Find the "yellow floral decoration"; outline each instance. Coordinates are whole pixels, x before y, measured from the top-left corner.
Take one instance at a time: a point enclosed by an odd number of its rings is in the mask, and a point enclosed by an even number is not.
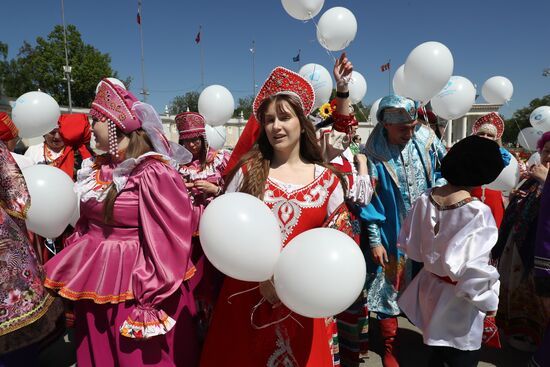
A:
[[[325,119],[331,116],[333,112],[333,109],[330,103],[326,103],[322,105],[319,110],[319,115],[324,119]]]

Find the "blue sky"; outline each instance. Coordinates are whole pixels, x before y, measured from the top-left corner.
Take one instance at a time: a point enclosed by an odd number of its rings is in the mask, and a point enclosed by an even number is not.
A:
[[[391,59],[392,73],[401,65],[414,47],[425,41],[439,41],[449,47],[454,57],[454,74],[466,77],[476,84],[479,95],[484,81],[495,74],[508,77],[515,86],[512,101],[500,111],[508,117],[518,108],[526,106],[532,99],[550,93],[550,77],[542,77],[542,70],[550,66],[550,29],[548,25],[550,0],[377,0],[326,0],[323,9],[316,19],[326,10],[335,6],[344,6],[354,13],[358,22],[357,37],[346,50],[355,67],[367,80],[368,90],[363,102],[369,103],[388,93],[388,73],[380,72],[379,66]],[[331,70],[332,59],[316,40],[314,24],[293,19],[284,11],[280,0],[143,0],[142,21],[144,35],[146,84],[151,93],[148,100],[161,112],[174,96],[193,90],[200,90],[200,51],[194,41],[198,28],[202,24],[202,44],[205,62],[205,85],[220,84],[226,86],[236,99],[252,94],[252,62],[250,50],[252,40],[256,41],[256,81],[260,86],[274,66],[281,65],[297,71],[299,65],[291,60],[301,48],[301,65],[312,62],[320,64]],[[137,94],[141,87],[139,30],[136,22],[137,0],[65,0],[66,23],[75,24],[86,42],[111,55],[113,68],[123,77],[132,76],[134,80],[131,89]],[[37,36],[46,36],[61,20],[60,1],[45,0],[2,0],[0,7],[4,16],[0,25],[0,40],[8,44],[10,57],[15,56],[24,39],[33,43]]]

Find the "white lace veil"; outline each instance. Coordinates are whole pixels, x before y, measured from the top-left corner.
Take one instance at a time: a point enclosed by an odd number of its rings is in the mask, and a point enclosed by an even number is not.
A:
[[[177,165],[188,164],[192,159],[192,154],[184,147],[174,142],[169,141],[165,135],[160,117],[152,106],[146,103],[140,102],[136,102],[132,107],[133,111],[142,124],[141,128],[146,132],[152,143],[155,151],[169,157],[174,160]]]

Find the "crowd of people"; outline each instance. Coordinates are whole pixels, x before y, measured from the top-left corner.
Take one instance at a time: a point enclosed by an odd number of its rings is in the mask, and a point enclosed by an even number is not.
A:
[[[548,366],[550,302],[550,215],[550,185],[546,179],[550,162],[550,132],[545,133],[537,144],[541,162],[532,166],[506,203],[501,192],[486,188],[510,162],[510,154],[498,144],[505,125],[496,112],[480,118],[473,126],[472,134],[446,150],[433,127],[438,117],[409,98],[392,94],[381,99],[376,115],[378,122],[364,146],[357,134],[358,123],[350,103],[348,85],[353,66],[343,53],[332,70],[337,86],[330,117],[315,125],[308,117],[315,105],[315,90],[305,78],[283,67],[274,68],[255,98],[252,114],[233,152],[212,149],[208,143],[203,115],[192,111],[176,115],[179,143],[167,141],[156,110],[107,78],[100,81],[88,115],[62,115],[58,127],[44,136],[44,143],[29,147],[23,157],[11,152],[18,139],[17,129],[7,114],[0,115],[0,242],[0,366],[38,365],[37,355],[68,327],[74,327],[77,366],[358,366],[368,360],[370,312],[383,340],[383,366],[399,367],[398,316],[405,316],[420,329],[431,352],[429,366],[477,366],[481,345],[499,345],[497,326],[512,348],[533,352],[532,366]],[[292,312],[279,300],[272,281],[246,282],[223,275],[209,261],[202,250],[198,231],[202,213],[215,198],[229,192],[243,192],[261,199],[278,220],[284,246],[306,230],[322,227],[338,228],[352,237],[364,254],[368,271],[363,290],[348,310],[328,318],[309,318]],[[26,230],[24,219],[31,203],[21,169],[38,163],[58,167],[74,180],[80,208],[79,219],[57,239],[44,239]],[[89,145],[92,131],[95,138],[97,155]]]

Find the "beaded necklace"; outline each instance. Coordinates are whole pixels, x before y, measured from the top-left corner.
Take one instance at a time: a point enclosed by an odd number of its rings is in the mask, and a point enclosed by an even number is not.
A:
[[[58,167],[59,163],[58,164],[57,159],[54,159],[49,149],[48,149],[46,144],[44,142],[43,149],[43,155],[45,164],[50,165],[56,167]],[[58,158],[63,155],[65,148],[65,146],[61,151],[61,152]]]

